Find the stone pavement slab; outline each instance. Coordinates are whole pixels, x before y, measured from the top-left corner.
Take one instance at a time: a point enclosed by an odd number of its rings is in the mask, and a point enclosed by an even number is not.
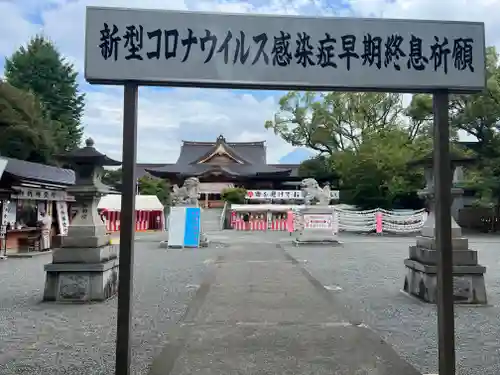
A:
[[[421,375],[414,368],[400,358],[392,348],[370,329],[355,321],[336,299],[304,272],[300,266],[286,257],[282,249],[275,246],[253,244],[246,247],[233,246],[214,266],[214,271],[210,278],[201,286],[182,323],[169,333],[169,342],[152,365],[150,375],[175,375],[200,374],[204,375],[245,374],[272,374],[403,375]]]
[[[192,329],[189,341],[176,362],[171,373],[177,375],[199,374],[203,375],[222,374],[258,374],[321,375],[325,374],[354,375],[415,375],[419,373],[407,363],[403,362],[393,350],[375,334],[366,328],[345,325],[280,325],[274,324],[260,325],[243,324],[232,326],[220,325],[196,326]]]

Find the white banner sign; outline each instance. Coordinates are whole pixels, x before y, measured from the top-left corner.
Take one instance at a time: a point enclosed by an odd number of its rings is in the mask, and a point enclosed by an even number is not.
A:
[[[44,201],[40,202],[38,202],[36,203],[37,211],[37,221],[41,221],[43,218],[42,213],[50,214],[47,211],[47,207],[48,209],[46,202],[42,202]]]
[[[9,204],[10,202],[6,200],[5,200],[3,201],[2,202],[2,218],[1,225],[6,227],[9,221]]]
[[[15,226],[17,210],[17,205],[15,201],[4,200],[0,203],[2,203],[1,221],[0,226],[0,237],[4,238],[7,231],[7,227],[10,223],[11,227]]]
[[[8,222],[8,217],[9,201],[2,201],[2,216],[0,228],[0,237],[4,237],[6,233],[6,230]]]
[[[3,201],[2,204],[2,213],[1,226],[4,234],[8,225],[14,226],[17,218],[17,206],[16,201]]]
[[[66,236],[68,232],[69,223],[68,210],[68,206],[66,202],[58,201],[60,202],[56,202],[57,216],[58,221],[59,231],[62,236]]]
[[[246,199],[252,200],[263,199],[272,199],[295,200],[302,200],[304,199],[302,190],[248,190],[247,192]],[[330,196],[332,200],[339,200],[339,190],[334,190],[330,192]]]
[[[71,201],[70,197],[62,190],[50,190],[37,188],[19,187],[12,187],[17,193],[12,195],[12,199],[40,200],[51,201]]]
[[[230,87],[268,89],[346,89],[415,92],[441,88],[459,91],[479,91],[485,88],[485,52],[484,23],[417,20],[409,20],[281,16],[269,15],[210,13],[178,11],[88,7],[86,15],[85,77],[90,83],[113,84],[133,81],[159,85],[211,87]]]
[[[304,229],[328,229],[333,231],[334,227],[334,219],[333,214],[313,214],[315,215],[306,214],[304,217]]]

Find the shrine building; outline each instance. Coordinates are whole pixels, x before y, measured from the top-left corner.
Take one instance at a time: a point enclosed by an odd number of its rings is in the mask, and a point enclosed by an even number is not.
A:
[[[267,164],[267,158],[265,141],[255,142],[228,142],[221,134],[214,142],[183,141],[180,153],[176,163],[164,164],[137,164],[137,179],[148,173],[156,177],[169,180],[171,184],[181,186],[184,180],[189,177],[197,177],[200,181],[200,202],[206,206],[214,207],[222,205],[221,193],[225,188],[242,187],[250,191],[258,192],[257,195],[266,194],[266,199],[275,198],[293,200],[293,192],[300,190],[300,182],[304,177],[299,176],[299,164]]]

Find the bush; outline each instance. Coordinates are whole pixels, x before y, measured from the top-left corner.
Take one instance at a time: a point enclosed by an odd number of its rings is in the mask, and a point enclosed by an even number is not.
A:
[[[245,202],[245,198],[247,193],[246,189],[242,188],[227,188],[222,191],[221,196],[222,200],[226,201],[233,204],[242,204]]]

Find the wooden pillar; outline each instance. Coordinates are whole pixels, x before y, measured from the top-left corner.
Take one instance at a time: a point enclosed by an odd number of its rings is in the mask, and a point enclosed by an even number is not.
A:
[[[456,371],[455,344],[453,280],[453,255],[451,223],[451,209],[452,197],[451,192],[452,182],[449,139],[450,135],[449,124],[449,95],[447,91],[434,92],[433,99],[434,131],[434,170],[436,202],[435,211],[435,223],[436,243],[438,251],[437,284],[438,339],[439,361],[439,375],[455,375]]]

